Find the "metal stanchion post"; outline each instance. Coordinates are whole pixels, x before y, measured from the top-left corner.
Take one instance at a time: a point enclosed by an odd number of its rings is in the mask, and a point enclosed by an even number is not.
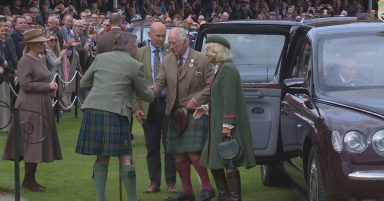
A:
[[[78,107],[79,91],[79,77],[78,73],[76,73],[75,84],[75,95],[76,93],[77,100],[75,100],[75,118],[77,118],[78,111]]]
[[[56,95],[55,100],[57,101],[55,107],[55,111],[57,123],[59,123],[60,115],[60,102],[59,104],[60,99],[59,95],[60,91],[60,85],[58,77],[58,75],[55,79],[56,83],[58,84],[58,88],[56,92]]]
[[[13,125],[15,129],[14,141],[15,145],[14,156],[14,163],[15,185],[15,201],[20,201],[20,158],[20,141],[19,137],[20,133],[19,120],[19,112],[16,108],[12,108],[11,111],[13,112],[14,116],[14,121]]]

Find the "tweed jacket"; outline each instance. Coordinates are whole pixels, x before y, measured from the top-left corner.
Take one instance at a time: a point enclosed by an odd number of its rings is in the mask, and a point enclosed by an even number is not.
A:
[[[137,53],[136,58],[138,61],[142,62],[144,66],[144,70],[145,78],[147,84],[150,85],[153,83],[152,73],[151,58],[151,49],[149,44],[148,44],[138,49]],[[149,104],[148,102],[144,101],[137,97],[133,100],[133,111],[140,110],[141,110],[145,113],[144,119],[146,119],[148,114]],[[163,57],[169,54],[170,52],[169,47],[166,43],[163,48]]]
[[[97,37],[96,50],[95,49],[96,54],[98,54],[113,51],[114,49],[114,44],[115,46],[117,36],[122,32],[120,29],[114,28],[107,32],[106,32],[102,34]]]
[[[154,84],[155,84],[155,94],[158,96],[165,87],[167,89],[166,104],[165,114],[169,116],[174,106],[181,105],[186,106],[189,100],[194,99],[197,105],[206,104],[209,98],[210,80],[213,73],[213,66],[208,62],[208,58],[200,52],[191,49],[183,65],[179,69],[176,56],[172,53],[164,57]],[[178,96],[178,103],[176,103],[176,96]]]
[[[117,51],[113,51],[100,54],[96,56],[94,61],[84,75],[80,82],[80,87],[91,87],[90,93],[85,100],[82,106],[82,109],[89,108],[101,110],[119,114],[127,117],[131,121],[132,105],[132,98],[134,93],[145,101],[151,102],[154,100],[154,96],[145,83],[144,72],[144,68],[142,64],[130,56],[129,53]]]

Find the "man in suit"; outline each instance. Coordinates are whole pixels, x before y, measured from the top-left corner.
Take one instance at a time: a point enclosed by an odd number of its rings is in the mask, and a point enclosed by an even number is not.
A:
[[[63,36],[64,38],[63,33],[59,28],[60,24],[59,23],[59,16],[53,15],[52,15],[48,17],[47,24],[48,29],[50,34],[54,34],[56,35],[59,42],[59,45],[62,50],[63,47],[63,43],[64,41]]]
[[[122,33],[120,26],[122,21],[122,17],[121,14],[117,13],[112,13],[109,18],[109,22],[111,27],[111,31],[105,32],[97,37],[96,52],[96,54],[98,54],[112,51],[116,42],[116,39],[118,35]]]
[[[167,116],[164,115],[165,105],[165,91],[163,94],[152,103],[145,102],[141,100],[137,100],[134,106],[135,116],[138,121],[142,123],[145,136],[147,152],[147,161],[148,171],[151,183],[151,185],[144,191],[147,193],[154,193],[160,191],[161,177],[162,167],[160,153],[160,142],[162,142],[165,150],[166,150],[166,144],[168,120]],[[145,77],[148,84],[152,84],[158,72],[163,57],[169,53],[168,45],[164,45],[166,34],[166,27],[160,22],[156,22],[150,25],[149,35],[151,42],[138,50],[136,59],[144,64],[145,73]],[[165,153],[164,158],[165,168],[164,166],[166,182],[168,186],[167,188],[167,192],[176,192],[175,184],[176,180],[176,174],[175,163],[173,155]]]
[[[205,143],[208,129],[207,124],[207,116],[196,120],[192,116],[193,110],[198,106],[208,103],[210,86],[210,79],[213,73],[213,69],[206,56],[194,50],[189,48],[189,41],[186,32],[183,28],[174,28],[169,34],[168,42],[172,53],[164,57],[158,74],[152,87],[156,95],[159,96],[164,88],[167,90],[165,115],[169,116],[169,120],[167,138],[167,153],[175,154],[176,168],[182,181],[183,189],[176,197],[169,197],[165,201],[194,201],[195,197],[192,187],[190,175],[191,169],[190,165],[193,165],[200,178],[202,192],[199,201],[209,201],[215,196],[208,175],[207,169],[200,165],[200,157],[201,151]],[[183,132],[178,129],[180,125],[175,117],[175,113],[181,106],[189,113],[184,115],[189,126]]]
[[[27,27],[26,20],[23,16],[16,16],[14,20],[14,29],[10,36],[12,39],[16,49],[16,53],[18,58],[18,60],[22,57],[24,48],[24,42],[23,44],[24,38],[23,33]]]

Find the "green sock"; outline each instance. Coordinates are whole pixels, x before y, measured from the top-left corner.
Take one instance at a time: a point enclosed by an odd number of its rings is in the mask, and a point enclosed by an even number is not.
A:
[[[138,201],[138,198],[136,188],[136,176],[135,167],[132,165],[124,165],[120,166],[120,173],[127,193],[128,199],[130,201]]]
[[[105,188],[107,177],[108,169],[108,165],[103,165],[96,163],[94,165],[93,175],[94,173],[94,179],[96,190],[96,200],[99,201],[106,201],[105,196]]]

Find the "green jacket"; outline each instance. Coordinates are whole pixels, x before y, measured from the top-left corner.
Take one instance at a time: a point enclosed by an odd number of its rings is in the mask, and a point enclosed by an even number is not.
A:
[[[100,54],[97,55],[94,61],[84,75],[80,82],[80,87],[92,87],[89,94],[82,105],[82,109],[89,108],[102,110],[126,116],[131,120],[132,106],[132,99],[134,92],[142,99],[151,103],[154,99],[154,95],[148,88],[144,76],[144,69],[143,64],[131,57],[128,53],[117,51],[113,51]]]
[[[201,156],[201,163],[202,165],[211,169],[218,169],[226,167],[218,154],[218,145],[221,141],[222,137],[223,124],[230,124],[235,127],[231,130],[231,134],[238,142],[243,154],[242,160],[234,164],[237,168],[241,166],[248,168],[255,166],[255,162],[252,144],[251,131],[248,117],[239,73],[232,61],[228,60],[221,65],[214,77],[211,87],[210,97],[209,126],[209,135]]]

